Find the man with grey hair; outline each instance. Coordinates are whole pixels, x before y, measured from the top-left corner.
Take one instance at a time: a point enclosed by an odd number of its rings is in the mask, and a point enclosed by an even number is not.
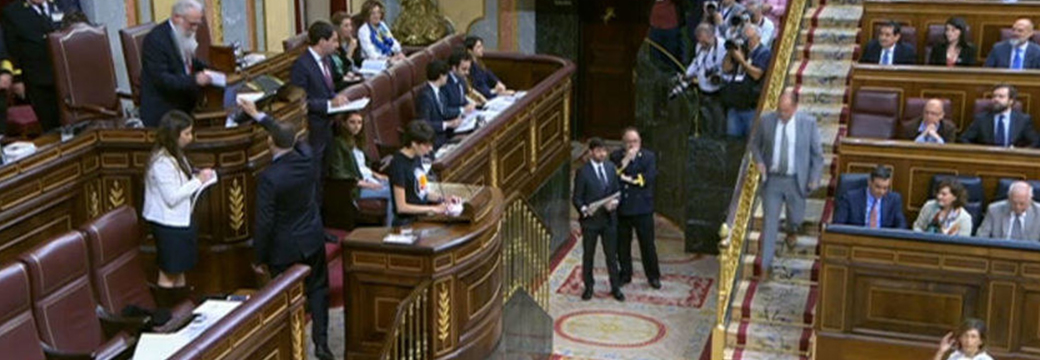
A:
[[[197,30],[203,23],[204,6],[196,0],[178,0],[173,6],[168,21],[160,23],[146,36],[142,45],[142,72],[140,76],[141,97],[140,116],[145,125],[151,127],[157,126],[161,117],[170,110],[180,110],[192,114],[201,88],[210,85],[212,80],[204,70],[206,65],[197,58],[195,54],[198,44],[196,37]]]
[[[989,205],[984,220],[975,236],[988,238],[1035,241],[1040,241],[1040,205],[1033,201],[1033,188],[1029,183],[1022,181],[1016,181],[1010,186],[1007,199]]]
[[[758,27],[760,31],[761,42],[764,46],[772,48],[772,43],[775,33],[775,25],[772,20],[765,16],[764,15],[764,6],[761,1],[757,0],[747,2],[746,7],[750,16],[749,23]]]
[[[722,84],[721,71],[721,65],[726,53],[724,46],[724,40],[716,34],[714,26],[708,23],[701,23],[695,28],[696,45],[693,59],[687,68],[685,76],[691,80],[696,80],[700,93],[700,113],[702,121],[701,132],[710,137],[723,137],[726,132],[726,116],[719,95]]]
[[[1023,18],[1017,20],[1012,27],[1012,37],[1005,41],[1000,42],[995,45],[989,53],[984,66],[992,68],[1002,68],[1016,70],[1040,68],[1040,46],[1031,41],[1034,33],[1034,24],[1029,18]]]

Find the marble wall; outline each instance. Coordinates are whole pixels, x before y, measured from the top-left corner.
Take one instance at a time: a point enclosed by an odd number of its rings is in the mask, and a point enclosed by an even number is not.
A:
[[[550,54],[566,58],[574,62],[578,60],[580,37],[580,21],[578,13],[578,7],[576,1],[566,0],[536,0],[536,14],[535,25],[538,30],[535,42],[536,46],[535,53]]]

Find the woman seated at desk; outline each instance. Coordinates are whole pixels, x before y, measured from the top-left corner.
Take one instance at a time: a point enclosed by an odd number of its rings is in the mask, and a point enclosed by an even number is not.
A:
[[[419,215],[444,214],[448,212],[449,203],[457,203],[458,199],[453,197],[444,202],[443,195],[429,190],[428,169],[424,167],[422,160],[433,148],[434,131],[426,121],[412,121],[406,126],[402,141],[406,145],[394,154],[390,164],[391,199],[396,213],[391,226],[399,226],[411,224]]]
[[[954,180],[944,180],[939,184],[935,199],[926,201],[913,225],[913,231],[936,233],[948,235],[971,236],[973,223],[971,215],[964,209],[964,205],[967,200],[967,192],[963,185]]]
[[[363,131],[363,116],[359,113],[355,112],[347,115],[346,119],[338,122],[338,135],[335,139],[329,161],[329,178],[356,181],[352,196],[356,199],[391,199],[388,177],[369,168],[367,159],[362,149],[368,141]],[[391,224],[393,217],[392,206],[387,205],[386,224]]]
[[[464,41],[464,45],[474,59],[473,64],[470,70],[469,79],[471,83],[471,88],[475,89],[486,99],[491,99],[499,95],[512,95],[514,91],[508,90],[504,84],[489,70],[484,65],[482,61],[484,53],[483,39],[477,36],[467,36]]]
[[[358,41],[356,37],[353,23],[349,13],[343,11],[334,13],[331,20],[338,31],[339,45],[331,56],[333,77],[336,91],[341,91],[349,86],[364,81],[358,70],[361,60],[358,51]]]
[[[358,30],[358,39],[361,46],[363,58],[367,60],[382,60],[399,61],[405,59],[400,42],[395,39],[383,19],[385,6],[380,2],[376,0],[368,0],[363,5],[361,15],[365,22]]]
[[[966,34],[968,26],[964,19],[957,17],[952,17],[946,20],[944,38],[932,49],[928,63],[930,65],[938,65],[950,67],[959,66],[974,66],[977,54],[976,46],[968,41]]]

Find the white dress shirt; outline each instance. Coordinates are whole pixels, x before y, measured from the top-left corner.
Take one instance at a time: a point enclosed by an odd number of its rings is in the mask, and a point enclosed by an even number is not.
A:
[[[714,93],[718,91],[722,84],[711,84],[708,78],[708,72],[712,69],[716,69],[716,74],[721,75],[721,65],[725,57],[726,53],[724,46],[725,40],[720,37],[716,36],[714,46],[711,47],[705,46],[698,42],[695,48],[695,57],[686,70],[686,76],[689,78],[696,76],[699,88],[704,92],[709,93]]]
[[[760,32],[761,43],[767,47],[772,48],[771,44],[775,34],[775,24],[767,17],[763,15],[762,20],[758,25]]]
[[[795,175],[795,164],[796,122],[796,117],[792,115],[792,118],[786,122],[786,127],[782,119],[778,119],[775,133],[770,171],[772,173],[779,173],[780,157],[783,133],[787,134],[788,143],[787,156],[787,170],[785,175]]]
[[[983,351],[981,351],[974,356],[970,357],[962,353],[958,350],[955,350],[946,360],[993,360],[993,358]]]

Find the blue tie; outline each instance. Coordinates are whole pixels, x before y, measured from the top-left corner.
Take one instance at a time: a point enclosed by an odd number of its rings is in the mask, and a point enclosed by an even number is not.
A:
[[[997,120],[995,138],[995,143],[1000,146],[1007,147],[1007,140],[1005,135],[1005,131],[1004,116],[1006,116],[1002,114],[997,116]]]
[[[1019,70],[1023,68],[1023,62],[1022,49],[1020,48],[1016,48],[1014,54],[1012,61],[1011,68],[1012,69]]]
[[[891,56],[892,51],[887,49],[883,51],[882,61],[881,65],[892,65]]]

